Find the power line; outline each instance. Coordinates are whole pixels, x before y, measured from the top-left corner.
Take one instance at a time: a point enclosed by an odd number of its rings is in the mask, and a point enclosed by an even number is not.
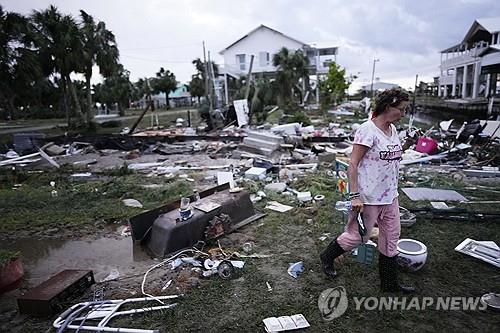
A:
[[[150,47],[130,48],[122,48],[120,49],[126,51],[139,50],[150,50],[171,49],[180,48],[195,47],[199,47],[201,46],[201,42],[191,42],[193,43],[180,44],[176,45],[160,46]],[[215,46],[224,45],[221,43],[216,43]]]
[[[138,57],[122,54],[119,55],[121,56],[132,59],[144,61],[148,62],[163,63],[173,63],[188,64],[192,64],[192,61],[174,61],[168,60],[154,59],[150,59]]]
[[[148,50],[165,49],[182,48],[187,47],[200,46],[200,43],[198,42],[196,43],[183,44],[166,46],[151,47],[131,48],[123,48],[122,50],[128,51],[129,50]]]

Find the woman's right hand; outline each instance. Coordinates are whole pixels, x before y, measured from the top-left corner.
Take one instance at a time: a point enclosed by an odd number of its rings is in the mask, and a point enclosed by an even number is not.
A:
[[[357,212],[362,212],[363,208],[363,204],[360,198],[356,198],[351,200],[351,207],[352,211]]]

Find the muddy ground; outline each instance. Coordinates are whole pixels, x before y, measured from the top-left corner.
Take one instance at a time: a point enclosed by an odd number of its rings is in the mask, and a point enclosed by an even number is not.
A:
[[[318,297],[323,290],[339,286],[345,287],[349,296],[380,296],[377,266],[359,263],[350,254],[338,271],[342,274],[334,281],[328,280],[321,272],[318,254],[334,236],[343,230],[345,221],[340,213],[333,210],[332,205],[340,196],[335,190],[335,181],[322,170],[298,179],[293,188],[327,196],[324,206],[318,208],[308,204],[300,206],[288,197],[275,194],[256,204],[257,210],[267,213],[265,217],[219,240],[225,251],[240,251],[244,242],[254,242],[253,254],[270,255],[265,258],[244,258],[245,265],[233,280],[222,280],[218,277],[203,278],[189,267],[172,270],[163,268],[153,272],[148,279],[146,291],[155,295],[168,294],[184,294],[173,309],[114,320],[114,326],[156,329],[178,332],[206,331],[213,332],[263,332],[263,318],[302,313],[311,325],[309,332],[339,331],[356,332],[402,331],[406,330],[458,332],[497,332],[499,315],[486,311],[378,311],[356,310],[351,297],[346,313],[331,322],[323,320],[318,309]],[[77,302],[92,299],[94,290],[104,288],[105,298],[127,298],[141,295],[140,287],[143,275],[147,268],[159,262],[132,245],[132,240],[120,233],[127,219],[143,210],[124,206],[120,199],[132,197],[142,202],[145,209],[151,209],[192,191],[193,184],[185,180],[152,177],[118,170],[103,172],[95,179],[74,181],[69,175],[76,170],[64,169],[58,172],[30,173],[3,172],[0,192],[2,220],[1,229],[2,247],[22,249],[27,273],[20,289],[0,296],[0,332],[55,332],[50,327],[54,318],[35,318],[17,314],[15,297],[55,272],[68,268],[93,269],[98,281],[104,279],[112,269],[119,269],[119,280],[96,284],[82,296],[68,301],[63,307],[68,307]],[[402,275],[403,280],[417,287],[419,297],[444,296],[477,297],[489,292],[499,292],[500,276],[498,268],[454,251],[455,247],[467,237],[479,240],[500,240],[500,225],[496,217],[477,220],[438,220],[419,214],[416,225],[402,229],[402,238],[415,238],[426,244],[429,252],[428,262],[420,272]],[[417,169],[401,179],[401,187],[410,183],[435,188],[453,188],[471,200],[500,200],[498,182],[477,180],[454,181],[450,176],[435,168]],[[264,209],[265,201],[272,199],[297,207],[289,213],[277,213]],[[290,262],[304,261],[305,271],[296,280],[286,273]],[[408,208],[427,206],[428,202],[411,202],[405,195],[400,194],[401,205]],[[487,204],[470,206],[471,211],[498,211],[497,207]],[[56,181],[59,196],[52,198],[50,181]],[[258,183],[246,183],[247,189],[254,192],[263,186]],[[205,176],[192,174],[201,185],[209,186]],[[173,283],[165,291],[160,290],[170,279]],[[326,233],[328,238],[322,242],[319,238]],[[268,291],[266,281],[271,285],[273,291]]]

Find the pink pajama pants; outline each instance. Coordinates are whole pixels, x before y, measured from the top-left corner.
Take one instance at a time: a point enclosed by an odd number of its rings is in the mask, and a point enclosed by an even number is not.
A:
[[[398,254],[397,248],[397,244],[400,234],[400,219],[398,198],[396,197],[390,205],[364,205],[363,210],[363,217],[365,226],[367,230],[367,234],[363,238],[363,243],[368,241],[370,235],[373,227],[376,223],[379,229],[378,246],[380,252],[385,256],[392,257]],[[358,227],[356,219],[356,213],[350,211],[349,216],[349,221],[347,229],[337,238],[337,242],[346,252],[352,250],[361,244],[361,237],[358,231]]]

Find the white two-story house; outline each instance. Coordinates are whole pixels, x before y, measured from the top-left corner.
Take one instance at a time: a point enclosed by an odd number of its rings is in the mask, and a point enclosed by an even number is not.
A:
[[[492,18],[476,19],[461,42],[440,52],[441,56],[440,74],[438,80],[438,96],[445,98],[461,98],[465,99],[486,98],[499,93],[500,84],[499,80],[500,66],[500,17]]]
[[[261,25],[256,28],[225,48],[220,53],[224,58],[224,64],[222,70],[228,74],[237,77],[248,74],[252,54],[254,57],[252,68],[252,73],[271,73],[277,70],[272,64],[274,54],[278,53],[281,48],[285,47],[292,51],[301,50],[308,56],[310,67],[315,70],[317,62],[319,74],[328,72],[328,62],[335,61],[338,49],[337,47],[329,47],[321,48],[305,43],[264,25]]]

